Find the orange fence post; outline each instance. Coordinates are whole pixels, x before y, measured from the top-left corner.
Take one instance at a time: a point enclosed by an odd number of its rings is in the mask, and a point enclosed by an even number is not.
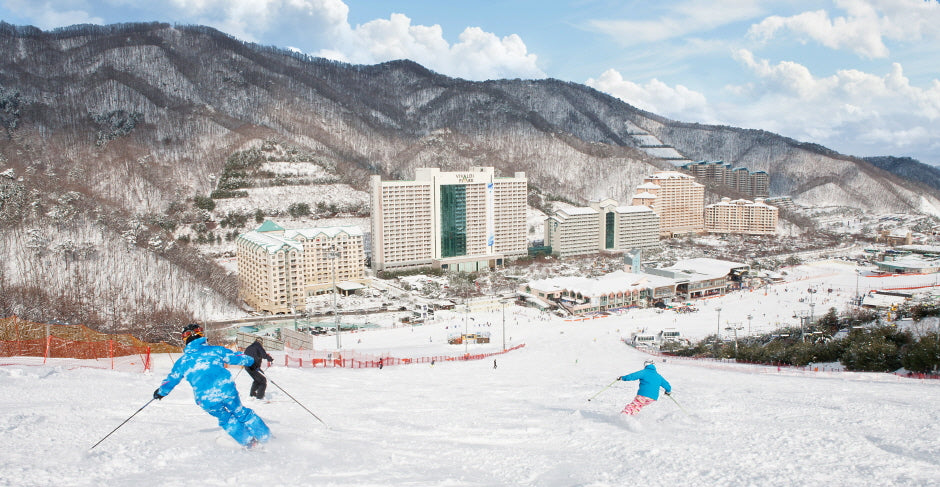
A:
[[[46,346],[44,354],[44,357],[43,364],[46,364],[46,361],[49,357],[51,346],[51,342],[52,336],[50,333],[48,336],[47,334]]]

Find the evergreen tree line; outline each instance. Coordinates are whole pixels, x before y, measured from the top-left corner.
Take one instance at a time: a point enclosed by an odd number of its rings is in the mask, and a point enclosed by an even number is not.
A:
[[[679,356],[731,359],[742,362],[781,365],[804,366],[814,363],[840,362],[848,371],[892,372],[902,368],[915,373],[940,374],[940,329],[915,334],[908,330],[900,330],[895,325],[883,323],[877,313],[867,310],[850,313],[840,317],[833,307],[828,313],[807,328],[782,328],[765,335],[744,337],[733,341],[719,341],[714,334],[692,345],[669,344],[663,347],[663,351]],[[927,316],[940,316],[940,305],[922,304],[900,310],[899,315],[912,317],[916,323]]]

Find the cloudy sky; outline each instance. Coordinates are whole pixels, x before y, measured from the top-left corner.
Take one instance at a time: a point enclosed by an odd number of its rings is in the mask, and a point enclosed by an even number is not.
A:
[[[406,57],[442,74],[473,80],[501,78],[556,78],[589,85],[643,109],[680,121],[721,124],[766,130],[859,156],[890,155],[911,157],[940,166],[940,2],[936,0],[747,0],[650,2],[646,0],[513,0],[461,2],[434,0],[213,0],[0,0],[0,19],[8,23],[50,29],[73,24],[154,21],[208,25],[247,41],[288,48],[352,63],[370,64]]]

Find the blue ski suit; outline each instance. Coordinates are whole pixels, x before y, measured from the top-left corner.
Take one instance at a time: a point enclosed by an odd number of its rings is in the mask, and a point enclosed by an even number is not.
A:
[[[620,380],[624,381],[639,380],[639,388],[637,394],[638,395],[658,400],[660,386],[668,393],[671,392],[671,385],[657,372],[654,364],[648,364],[642,369],[636,372],[620,377]]]
[[[218,424],[239,443],[247,446],[255,439],[260,442],[266,442],[270,437],[270,430],[260,417],[252,410],[242,405],[233,379],[223,364],[232,364],[246,366],[252,365],[255,361],[252,357],[218,346],[211,346],[206,343],[206,337],[195,339],[185,346],[184,355],[175,362],[171,371],[158,389],[160,395],[167,396],[184,377],[192,387],[196,403],[208,413],[218,419]]]

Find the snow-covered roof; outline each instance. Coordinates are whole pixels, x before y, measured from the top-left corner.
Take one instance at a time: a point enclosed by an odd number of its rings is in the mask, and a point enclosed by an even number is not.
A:
[[[658,197],[654,194],[647,192],[642,192],[637,194],[636,194],[632,197],[635,199],[639,198],[640,199],[654,199]]]
[[[598,277],[586,277],[576,276],[560,277],[531,281],[528,285],[531,289],[548,293],[566,290],[572,292],[579,293],[585,296],[597,296],[626,291],[675,285],[675,280],[666,277],[647,274],[638,274],[630,273],[620,270]]]
[[[336,284],[337,288],[344,291],[353,291],[366,288],[366,286],[360,283],[352,281],[341,281]]]
[[[239,238],[265,250],[267,253],[273,253],[284,250],[301,250],[302,252],[303,247],[301,243],[284,237],[278,234],[273,234],[269,232],[265,232],[251,231],[239,236]]]
[[[308,228],[284,230],[277,224],[269,220],[256,230],[240,235],[239,238],[263,249],[268,253],[272,253],[284,250],[303,250],[303,243],[297,240],[298,235],[308,239],[315,239],[319,234],[331,239],[344,232],[351,236],[362,236],[363,232],[359,226],[348,226]],[[283,234],[278,232],[283,230]]]
[[[680,272],[701,278],[710,279],[719,278],[727,275],[734,269],[745,267],[750,267],[746,264],[709,258],[692,258],[678,261],[673,265],[662,269]]]
[[[560,213],[564,213],[570,215],[588,215],[595,214],[595,215],[599,212],[593,208],[589,207],[570,207],[557,210]]]
[[[675,179],[694,179],[694,177],[690,175],[675,171],[659,171],[648,177],[648,179],[654,180]]]
[[[908,255],[889,260],[874,262],[879,268],[886,269],[893,271],[922,272],[931,272],[940,267],[940,259],[926,259],[917,254],[913,255]]]
[[[903,250],[908,250],[913,252],[928,253],[940,254],[940,246],[932,245],[901,245],[896,248]]]
[[[776,208],[770,205],[765,204],[763,199],[758,199],[754,201],[743,199],[738,199],[732,200],[726,197],[719,202],[706,205],[707,208],[722,206],[742,206],[755,207]]]
[[[646,182],[637,186],[638,191],[639,190],[652,189],[661,189],[661,186],[656,184],[652,182]]]
[[[638,212],[647,213],[654,211],[647,206],[641,205],[630,205],[626,206],[619,206],[613,209],[615,212],[620,213],[640,213]]]
[[[895,296],[875,293],[867,295],[863,298],[862,306],[867,306],[879,308],[888,308],[894,305],[903,303],[906,299],[901,296]]]
[[[285,231],[285,236],[292,239],[298,236],[302,236],[307,239],[312,239],[321,234],[329,238],[334,238],[341,233],[345,233],[351,236],[362,236],[363,232],[361,228],[357,226],[337,226],[335,227],[319,227],[311,228],[291,229]]]

